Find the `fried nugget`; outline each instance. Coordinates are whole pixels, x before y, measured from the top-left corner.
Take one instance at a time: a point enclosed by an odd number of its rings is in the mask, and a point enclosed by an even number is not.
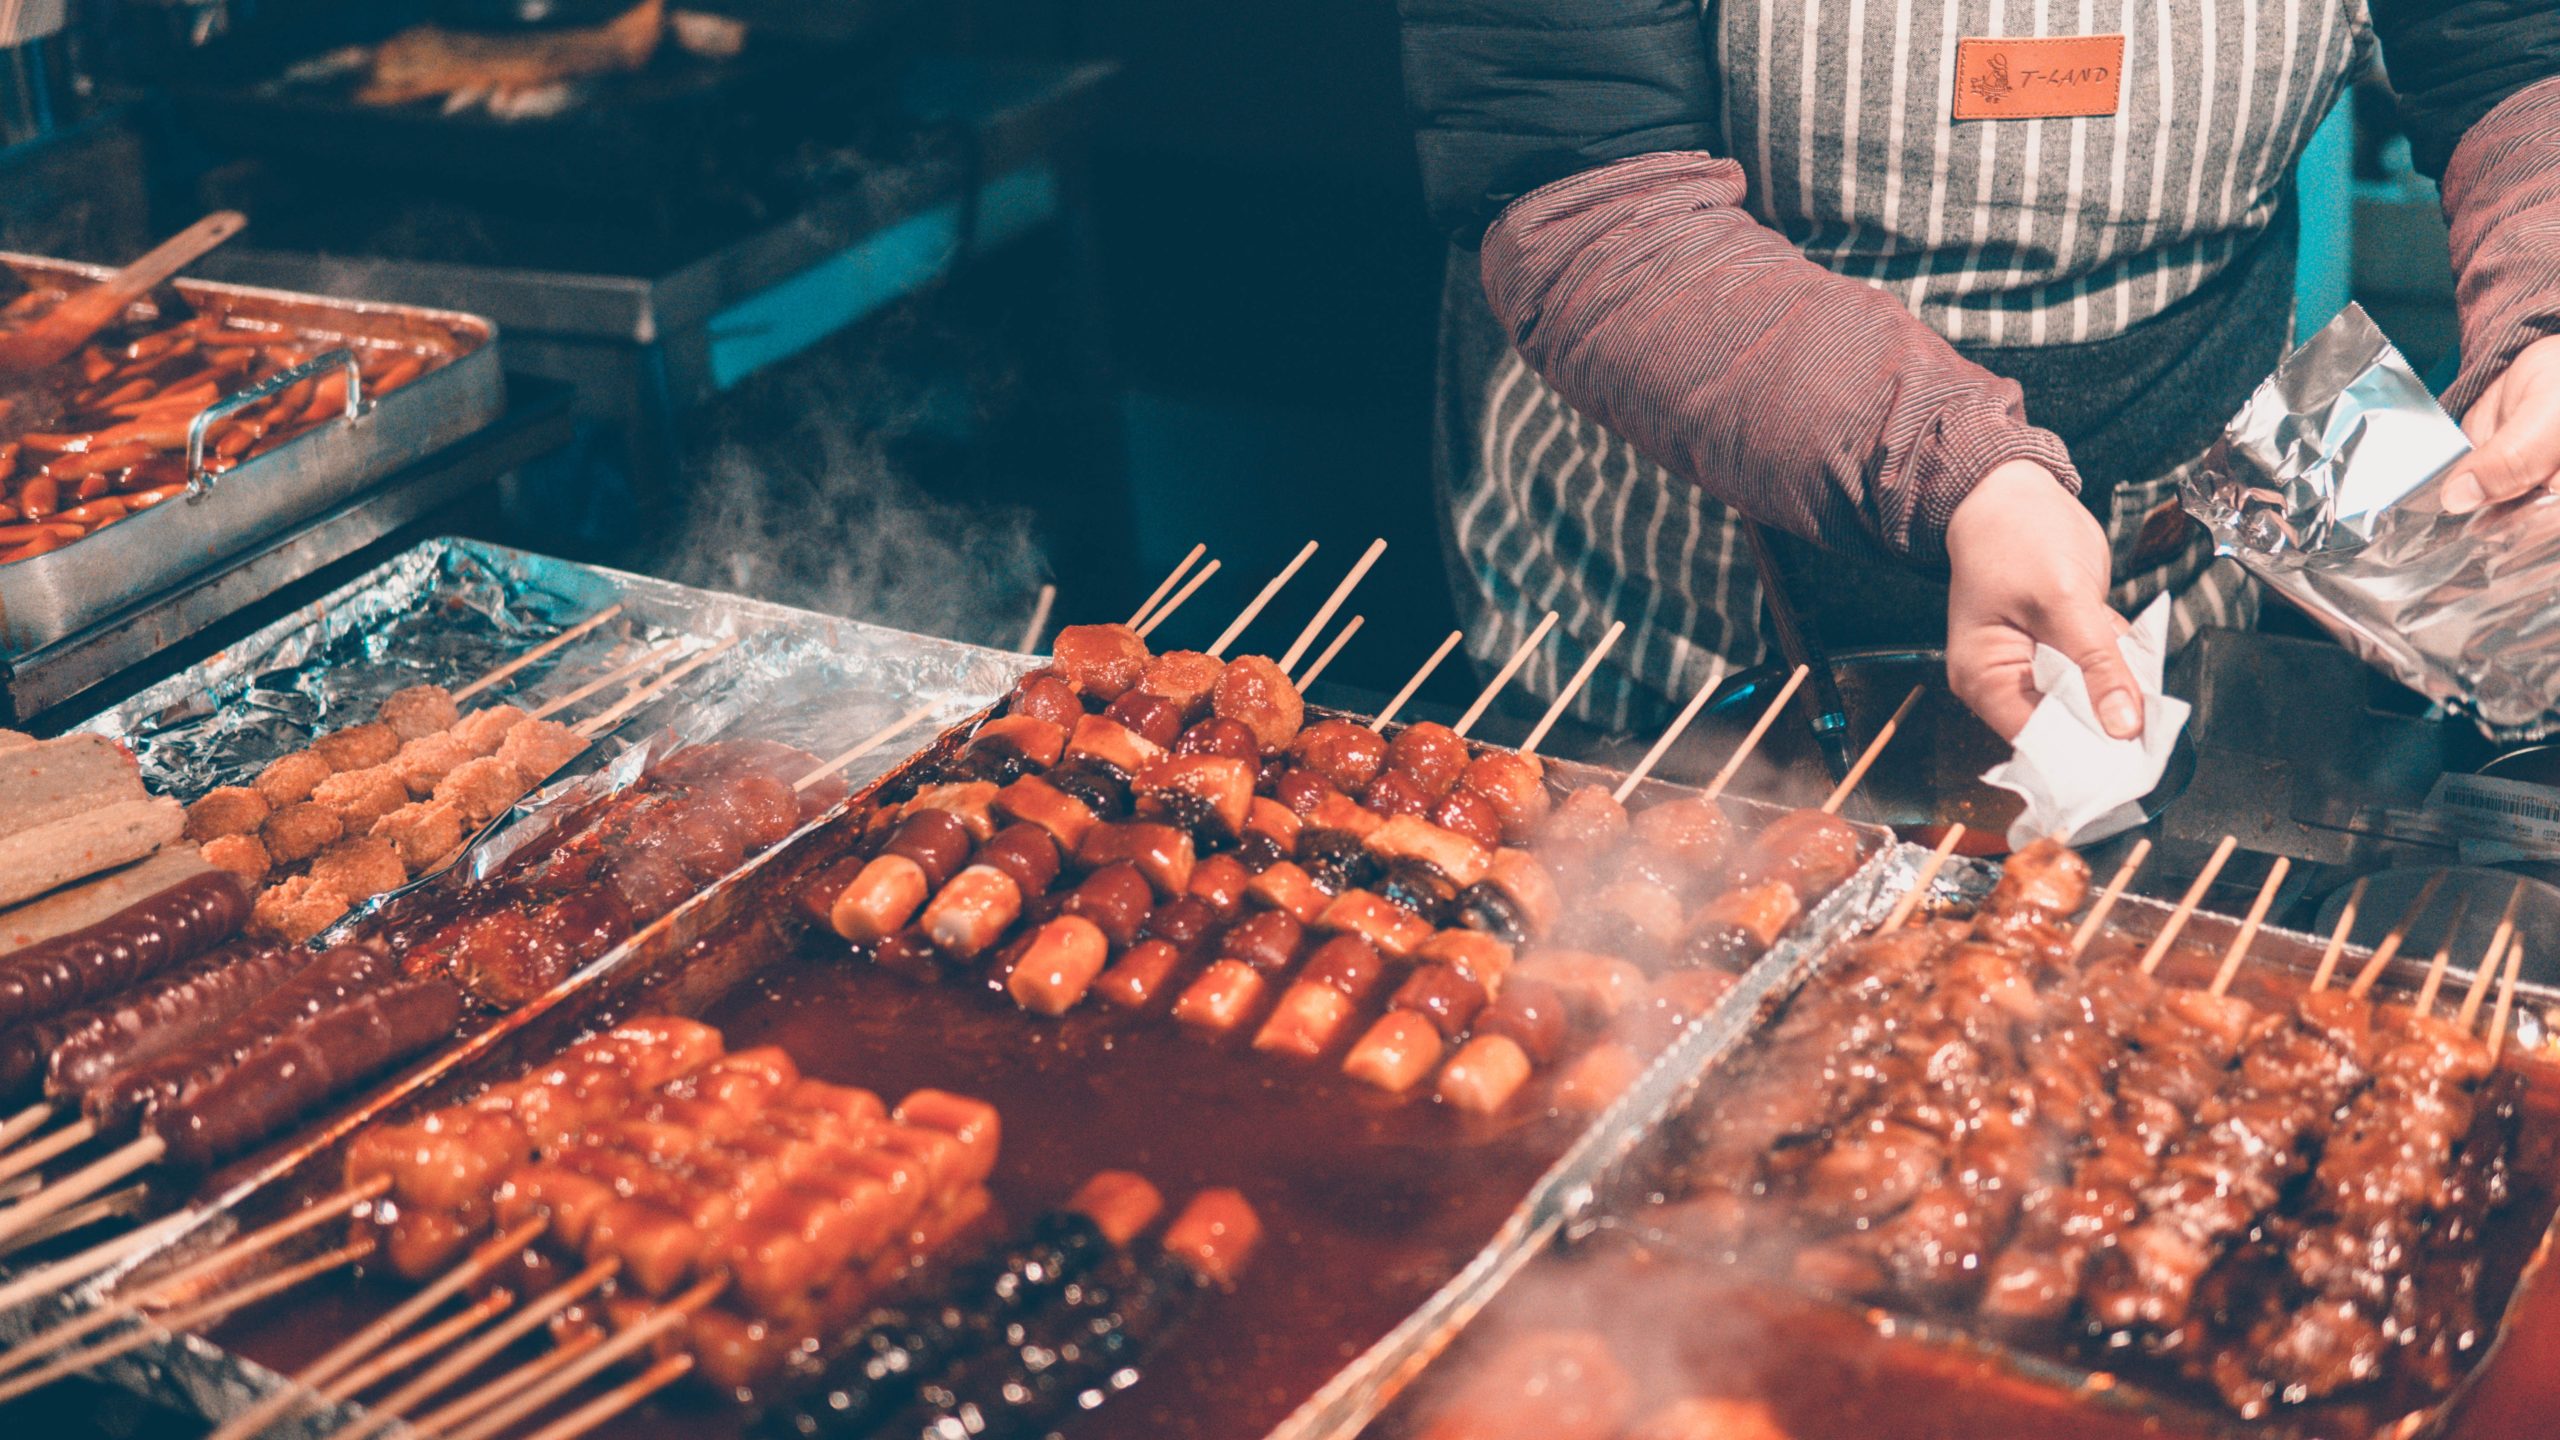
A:
[[[427,684],[403,689],[386,698],[379,709],[378,719],[392,729],[404,743],[449,730],[459,719],[458,708],[450,693],[442,686]]]
[[[403,740],[391,726],[378,722],[349,726],[314,740],[310,751],[328,762],[333,771],[342,772],[362,770],[389,762],[399,751]]]
[[[449,732],[476,757],[493,756],[508,733],[526,719],[525,712],[514,705],[498,704],[463,716]]]
[[[425,800],[453,769],[474,757],[473,752],[459,739],[448,732],[419,737],[405,745],[392,763],[411,796]]]
[[[185,838],[201,843],[228,836],[253,836],[272,811],[268,801],[255,789],[239,786],[221,786],[209,792],[188,808],[183,833]]]
[[[327,886],[352,899],[364,899],[396,889],[407,882],[408,872],[392,840],[367,837],[344,840],[314,859],[308,873],[314,884]]]
[[[296,875],[266,889],[254,903],[250,925],[252,934],[297,944],[314,936],[344,914],[352,902],[346,896],[307,875]]]
[[[350,835],[363,835],[376,820],[407,803],[411,796],[397,769],[393,765],[385,764],[364,769],[339,772],[315,787],[311,801],[339,811],[345,832]]]
[[[434,799],[453,804],[469,824],[479,825],[505,812],[532,787],[514,766],[493,755],[472,760],[456,768],[436,789]]]
[[[510,729],[494,756],[508,762],[532,782],[539,784],[583,751],[587,743],[566,725],[551,720],[528,720]]]
[[[316,785],[335,771],[326,759],[306,750],[284,756],[266,766],[254,780],[254,787],[273,809],[279,810],[307,801]]]
[[[461,810],[447,801],[426,800],[411,803],[376,821],[370,833],[374,837],[390,841],[411,873],[423,872],[444,860],[460,847],[467,829]]]
[[[317,803],[307,801],[278,809],[262,827],[260,838],[272,860],[279,864],[293,864],[311,858],[341,838],[345,829],[344,820],[336,809]]]
[[[254,887],[262,883],[273,865],[263,843],[253,834],[229,834],[210,839],[201,846],[200,853],[207,863],[236,875],[245,885]]]

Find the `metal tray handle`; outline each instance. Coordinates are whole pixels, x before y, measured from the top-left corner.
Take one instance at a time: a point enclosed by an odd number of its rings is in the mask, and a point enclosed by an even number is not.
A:
[[[187,443],[187,497],[193,499],[209,492],[216,477],[205,470],[205,447],[211,427],[225,418],[335,366],[343,366],[347,379],[343,418],[356,420],[367,409],[360,368],[353,350],[341,346],[282,371],[250,387],[213,403],[197,414],[190,427]]]

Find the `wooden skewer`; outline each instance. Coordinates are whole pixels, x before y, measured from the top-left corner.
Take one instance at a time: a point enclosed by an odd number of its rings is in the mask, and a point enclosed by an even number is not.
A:
[[[126,1334],[70,1354],[0,1384],[0,1401],[13,1399],[66,1376],[81,1373],[167,1336],[197,1327],[230,1312],[272,1296],[371,1253],[377,1242],[368,1235],[335,1249],[198,1304],[170,1312]]]
[[[96,1133],[95,1124],[85,1119],[76,1122],[53,1134],[36,1141],[25,1148],[0,1159],[0,1180],[6,1180],[40,1167],[51,1160],[93,1138]]]
[[[447,1436],[453,1429],[563,1369],[605,1342],[603,1333],[590,1328],[557,1343],[549,1352],[506,1373],[499,1378],[411,1422],[411,1428],[427,1435]],[[382,1426],[366,1425],[344,1432],[330,1440],[355,1440],[359,1434],[371,1434]]]
[[[528,719],[546,719],[633,675],[652,668],[681,649],[685,642],[682,637],[665,642],[633,660],[618,666],[572,691],[528,713]]]
[[[1270,580],[1254,598],[1235,618],[1205,653],[1214,658],[1223,658],[1225,652],[1276,595],[1318,549],[1318,542],[1310,540],[1283,569]]]
[[[1820,807],[1821,813],[1836,815],[1881,754],[1924,691],[1924,686],[1915,686],[1887,720]]]
[[[1373,733],[1380,733],[1463,638],[1463,631],[1453,629],[1435,649],[1425,662],[1368,724]]]
[[[2226,993],[2248,951],[2254,943],[2274,899],[2291,866],[2289,857],[2277,856],[2207,990],[2208,995],[2218,998]]]
[[[1212,559],[1200,570],[1160,609],[1147,618],[1144,624],[1135,627],[1141,639],[1148,637],[1218,571],[1222,562]]]
[[[1889,933],[1902,927],[1925,899],[1943,867],[1965,834],[1966,827],[1961,822],[1952,825],[1922,865],[1911,888],[1898,902],[1876,933]]]
[[[1302,694],[1309,688],[1364,624],[1364,616],[1355,613],[1308,667],[1292,683]]]
[[[609,1257],[593,1264],[531,1302],[522,1310],[459,1349],[378,1402],[368,1406],[368,1418],[340,1433],[334,1440],[360,1440],[385,1428],[422,1402],[438,1394],[595,1289],[609,1282],[619,1271],[619,1262]],[[452,1418],[467,1418],[468,1410]]]
[[[2430,1015],[2449,967],[2452,950],[2461,925],[2467,917],[2470,897],[2467,893],[2458,897],[2445,924],[2443,937],[2431,961],[2413,1008],[2413,1015]]]
[[[136,1289],[136,1294],[109,1302],[0,1353],[0,1371],[10,1371],[94,1332],[182,1294],[200,1281],[318,1225],[324,1225],[392,1189],[392,1178],[383,1175],[306,1205],[281,1220],[270,1222]],[[173,1220],[192,1222],[197,1216],[179,1212],[135,1233],[146,1239]],[[121,1256],[108,1256],[97,1268],[112,1266]],[[91,1250],[112,1250],[127,1238]]]
[[[0,1212],[0,1240],[7,1240],[30,1229],[47,1218],[106,1189],[129,1174],[157,1162],[165,1152],[165,1143],[156,1135],[146,1135],[124,1145],[22,1201]]]
[[[1737,775],[1809,675],[1809,666],[1798,665],[1733,753],[1710,781],[1704,792],[1705,799],[1717,799]],[[1639,766],[1638,779],[1649,768],[1653,755],[1649,752],[1646,763]],[[1686,728],[1684,721],[1677,723]]]
[[[2356,922],[2361,904],[2366,894],[2368,879],[2360,876],[2351,887],[2309,988],[2313,992],[2325,990],[2333,975]]]
[[[2398,956],[2411,926],[2431,905],[2446,877],[2446,871],[2437,871],[2424,883],[2412,904],[2384,939],[2350,985],[2349,994],[2361,998],[2369,992],[2383,971]]]
[[[1195,545],[1131,615],[1126,623],[1132,630],[1139,629],[1154,608],[1176,585],[1189,570],[1205,553],[1205,543]]]
[[[2510,1016],[2524,950],[2523,940],[2520,936],[2511,941],[2497,1000],[2493,1008],[2493,1016],[2487,1047],[2493,1058],[2501,1053]]]
[[[547,1228],[547,1220],[536,1217],[477,1246],[465,1260],[294,1374],[297,1389],[278,1390],[213,1432],[212,1440],[239,1440],[260,1433],[311,1399],[311,1392],[329,1384],[411,1328],[450,1298],[509,1260]]]
[[[939,708],[939,702],[931,702],[917,707],[837,756],[814,769],[794,782],[794,791],[805,791],[808,787],[833,774],[924,720]]]
[[[716,1275],[697,1284],[646,1318],[613,1336],[568,1365],[557,1370],[462,1428],[440,1427],[451,1440],[489,1440],[524,1417],[531,1415],[615,1362],[652,1344],[658,1336],[690,1319],[691,1315],[716,1299],[727,1279]]]
[[[200,1211],[181,1209],[72,1255],[44,1263],[0,1286],[0,1313],[5,1313],[36,1298],[55,1295],[155,1248],[203,1219]],[[5,1368],[13,1352],[0,1352],[0,1368]]]
[[[602,734],[623,717],[741,643],[743,637],[733,636],[695,654],[666,672],[648,685],[636,690],[612,707],[574,728],[574,733],[591,740]]]
[[[2514,923],[2525,889],[2525,881],[2519,880],[2513,888],[2482,957],[2475,968],[2475,972],[2457,1016],[2457,1024],[2467,1032],[2473,1025],[2516,927]]]
[[[2152,843],[2148,837],[2140,837],[2134,844],[2073,934],[2069,956],[2076,963],[2103,926],[2104,922],[2151,851]]]
[[[319,1398],[330,1403],[343,1403],[389,1376],[400,1372],[427,1356],[443,1350],[511,1305],[516,1297],[504,1287],[492,1290],[468,1307],[367,1360],[319,1391]]]
[[[2139,969],[2146,975],[2154,972],[2194,913],[2202,898],[2236,849],[2236,836],[2226,835],[2217,845],[2203,869],[2191,884],[2141,959]]]
[[[1584,688],[1625,629],[1624,621],[1613,621],[1598,643],[1561,689],[1518,749],[1523,756],[1534,755],[1548,733],[1561,718],[1579,691]]]
[[[44,1126],[54,1116],[54,1107],[48,1101],[29,1106],[0,1124],[0,1150],[5,1150]]]
[[[1701,685],[1675,716],[1668,726],[1627,774],[1613,792],[1613,799],[1623,804],[1703,709],[1707,701],[1721,684],[1722,676],[1718,675]]]
[[[527,667],[591,632],[623,611],[623,603],[617,602],[452,693],[452,699],[457,703],[500,683]]]
[[[1460,737],[1465,736],[1515,674],[1528,660],[1559,619],[1556,611],[1547,612],[1472,704],[1453,728]]]
[[[0,1257],[37,1245],[106,1219],[124,1217],[140,1213],[148,1199],[149,1186],[135,1184],[64,1211],[7,1242],[0,1242]]]
[[[1034,609],[1017,648],[1021,652],[1034,653],[1047,626],[1056,599],[1056,586],[1052,583],[1044,583],[1039,590]]]
[[[528,1440],[574,1440],[648,1398],[692,1369],[695,1362],[690,1354],[678,1353],[661,1360],[640,1375],[612,1389],[559,1420],[534,1433]]]
[[[1284,673],[1294,670],[1298,662],[1387,547],[1386,539],[1374,539],[1277,662]]]

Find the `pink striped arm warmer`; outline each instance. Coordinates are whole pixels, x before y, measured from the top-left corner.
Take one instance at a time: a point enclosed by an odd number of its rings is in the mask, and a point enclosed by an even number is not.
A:
[[[1944,563],[1944,531],[1957,506],[1986,472],[2013,458],[2042,463],[2076,492],[2080,480],[2059,437],[2026,422],[2020,387],[1966,360],[1887,293],[1819,267],[1740,208],[1746,181],[1739,165],[1701,152],[1634,156],[1551,183],[1512,202],[1486,235],[1481,269],[1492,308],[1529,364],[1579,410],[1744,514],[1833,549],[1882,549],[1927,567]]]
[[[2451,234],[2463,362],[2459,377],[2444,397],[2447,410],[2461,416],[2527,344],[2560,333],[2560,77],[2523,89],[2500,103],[2466,133],[2446,170],[2441,191]]]

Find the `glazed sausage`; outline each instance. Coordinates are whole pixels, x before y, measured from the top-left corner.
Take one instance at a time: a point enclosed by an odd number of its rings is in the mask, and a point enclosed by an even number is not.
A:
[[[883,847],[883,853],[907,858],[919,868],[930,888],[939,889],[969,861],[973,842],[965,824],[957,815],[941,810],[922,810],[905,815]]]
[[[295,1028],[396,977],[397,968],[378,946],[360,945],[335,947],[301,967],[289,980],[262,994],[227,1022],[191,1042],[170,1049],[154,1059],[119,1071],[81,1095],[82,1112],[102,1133],[122,1133],[136,1121],[235,1068],[241,1059]]]
[[[1308,871],[1294,862],[1282,861],[1268,867],[1253,879],[1247,888],[1247,896],[1260,904],[1287,914],[1302,924],[1314,923],[1334,898],[1322,888]]]
[[[838,936],[858,944],[879,941],[903,928],[936,891],[925,871],[913,860],[902,855],[884,854],[871,860],[843,889],[828,911],[828,923]]]
[[[1215,854],[1199,860],[1186,893],[1209,903],[1222,919],[1231,921],[1240,910],[1256,877],[1233,855]]]
[[[1181,756],[1221,756],[1258,767],[1262,758],[1253,732],[1238,722],[1221,716],[1213,716],[1191,726],[1180,734],[1173,744],[1174,754]]]
[[[0,1025],[22,1025],[106,997],[203,953],[239,933],[251,910],[250,892],[232,872],[216,870],[192,876],[85,929],[26,946],[0,960]]]
[[[1455,787],[1474,757],[1466,740],[1448,726],[1425,720],[1403,728],[1387,746],[1385,769],[1405,775],[1435,801]]]
[[[1219,838],[1233,838],[1242,835],[1254,798],[1254,767],[1248,762],[1214,754],[1175,755],[1154,763],[1137,777],[1139,815]]]
[[[1462,786],[1451,791],[1430,813],[1428,819],[1443,829],[1465,837],[1489,850],[1501,844],[1507,830],[1497,808],[1484,797]]]
[[[1465,836],[1411,815],[1396,815],[1366,837],[1369,851],[1383,860],[1409,860],[1428,865],[1461,889],[1485,878],[1490,873],[1492,854],[1486,847]]]
[[[1622,843],[1631,825],[1626,810],[1606,789],[1593,784],[1573,791],[1552,813],[1537,835],[1541,848],[1567,863],[1588,861]]]
[[[1302,767],[1292,767],[1283,771],[1274,784],[1272,798],[1294,814],[1304,817],[1312,813],[1328,798],[1342,798],[1342,792],[1324,775],[1313,769]]]
[[[1446,1045],[1439,1029],[1421,1013],[1393,1008],[1378,1019],[1351,1049],[1343,1064],[1344,1074],[1399,1095],[1421,1081],[1441,1059]]]
[[[1236,958],[1221,958],[1213,961],[1177,1000],[1173,1012],[1175,1020],[1189,1028],[1222,1035],[1240,1026],[1266,993],[1269,985],[1260,971]]]
[[[1551,801],[1545,785],[1543,767],[1536,759],[1512,752],[1489,750],[1471,760],[1457,787],[1488,802],[1500,818],[1504,840],[1515,844],[1534,834],[1551,812]]]
[[[1854,828],[1846,821],[1814,809],[1798,809],[1778,818],[1755,837],[1735,869],[1734,884],[1746,885],[1772,879],[1787,884],[1807,903],[1820,899],[1864,863],[1864,843]]]
[[[1695,876],[1712,876],[1724,862],[1731,845],[1733,826],[1716,802],[1693,796],[1673,799],[1633,814],[1629,825],[1636,838],[1676,859]]]
[[[1031,673],[1019,681],[1004,706],[1007,713],[1046,721],[1064,729],[1071,729],[1086,712],[1073,687],[1056,673],[1044,670]]]
[[[1183,731],[1185,718],[1181,704],[1168,698],[1133,689],[1111,703],[1104,711],[1104,715],[1140,735],[1153,744],[1162,747],[1172,747]]]
[[[1086,877],[1064,901],[1063,914],[1083,918],[1098,927],[1114,948],[1129,946],[1138,938],[1154,908],[1154,892],[1134,865],[1123,862],[1096,870]]]
[[[1444,1039],[1453,1039],[1464,1033],[1470,1023],[1489,998],[1486,986],[1450,964],[1426,964],[1416,968],[1398,988],[1389,1002],[1391,1009],[1417,1014],[1430,1021]]]
[[[1476,1018],[1475,1028],[1479,1033],[1503,1036],[1516,1043],[1534,1065],[1550,1065],[1560,1054],[1570,1026],[1564,997],[1551,985],[1535,979],[1521,978],[1507,981],[1491,1004]]]
[[[1304,928],[1285,912],[1265,909],[1232,926],[1220,940],[1220,953],[1223,957],[1241,960],[1267,975],[1286,971],[1295,960],[1304,937]]]
[[[1093,869],[1124,861],[1133,863],[1163,897],[1185,896],[1196,862],[1196,849],[1190,832],[1160,823],[1142,821],[1093,827],[1078,847],[1077,860],[1084,868]]]
[[[1303,699],[1276,663],[1264,657],[1246,656],[1229,663],[1213,690],[1212,703],[1216,715],[1239,723],[1252,732],[1261,754],[1275,754],[1285,751],[1301,729],[1304,710]]]
[[[1362,725],[1339,719],[1326,719],[1305,728],[1291,745],[1290,755],[1301,766],[1316,773],[1342,791],[1357,792],[1366,788],[1386,764],[1389,746],[1381,736]]]
[[[1057,878],[1062,852],[1048,831],[1036,825],[1016,823],[998,832],[979,850],[976,863],[1001,870],[1015,880],[1025,898],[1045,894]]]
[[[1491,1115],[1503,1109],[1529,1077],[1533,1066],[1525,1050],[1510,1038],[1499,1034],[1479,1033],[1470,1037],[1442,1067],[1436,1090],[1443,1102],[1470,1114]]]
[[[1436,807],[1436,796],[1421,782],[1403,770],[1391,768],[1382,771],[1362,793],[1360,803],[1378,817],[1406,816],[1426,819]]]
[[[979,728],[968,749],[972,755],[990,755],[1000,763],[1010,762],[1011,772],[1019,774],[1023,769],[1044,770],[1058,763],[1066,741],[1067,728],[1051,721],[1024,715],[1008,715],[989,720]]]
[[[992,808],[999,818],[1034,826],[1048,833],[1060,847],[1071,851],[1098,819],[1085,802],[1061,790],[1039,775],[1025,775],[1000,789]]]
[[[1109,967],[1093,989],[1107,1001],[1127,1009],[1139,1009],[1149,1004],[1184,961],[1183,949],[1164,939],[1141,939]]]
[[[1164,755],[1164,748],[1110,717],[1090,714],[1080,721],[1071,733],[1063,754],[1068,758],[1101,763],[1124,775],[1133,776]]]
[[[1145,641],[1125,624],[1066,626],[1058,634],[1053,645],[1054,669],[1080,693],[1107,703],[1120,697],[1141,679],[1151,659]]]
[[[963,960],[972,959],[994,945],[1022,914],[1023,889],[1010,872],[983,861],[965,868],[937,893],[926,907],[918,925],[923,934],[937,949]],[[883,945],[882,961],[888,963],[888,945]]]
[[[136,1065],[209,1033],[295,973],[314,956],[308,951],[235,942],[209,952],[104,1001],[10,1032],[0,1043],[0,1093],[22,1093],[41,1077],[46,1095],[68,1100],[116,1071]]]
[[[1172,944],[1187,956],[1197,953],[1218,926],[1218,916],[1206,902],[1186,895],[1168,901],[1156,907],[1143,926],[1143,938],[1159,940]]]
[[[1068,913],[1048,922],[1038,929],[1006,980],[1006,990],[1024,1009],[1051,1016],[1061,1015],[1078,1003],[1105,967],[1111,944],[1100,927],[1083,916]]]
[[[1223,661],[1199,651],[1170,651],[1156,657],[1148,666],[1139,683],[1140,690],[1174,701],[1186,720],[1196,719],[1208,710],[1215,687],[1227,669]]]

